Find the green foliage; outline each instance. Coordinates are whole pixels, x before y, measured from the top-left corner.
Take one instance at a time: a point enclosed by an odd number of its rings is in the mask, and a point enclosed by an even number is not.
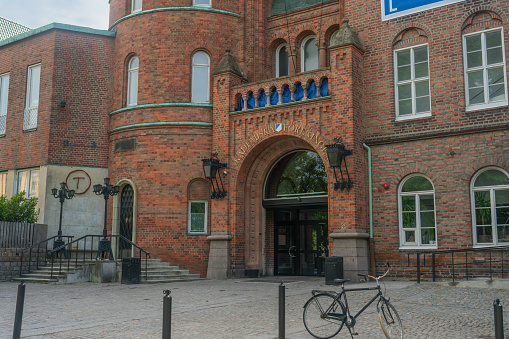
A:
[[[327,177],[325,168],[320,158],[316,153],[310,152],[303,152],[292,159],[287,165],[281,177],[277,192],[278,196],[282,196],[296,194],[324,193],[327,192]]]
[[[25,198],[25,192],[19,192],[10,199],[8,199],[4,196],[0,196],[0,221],[14,222],[33,223],[37,222],[38,214],[36,210],[37,202],[37,198],[33,197],[29,199]]]

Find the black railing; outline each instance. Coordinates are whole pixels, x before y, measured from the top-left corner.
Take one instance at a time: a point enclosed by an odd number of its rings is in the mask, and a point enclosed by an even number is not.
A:
[[[23,257],[26,251],[29,256],[27,265],[28,267],[25,266],[27,269],[26,273],[30,273],[32,268],[33,252],[36,251],[35,264],[35,269],[38,269],[40,265],[39,264],[41,260],[41,251],[43,254],[42,262],[45,264],[40,266],[45,266],[47,262],[47,255],[49,252],[48,245],[50,241],[59,238],[63,238],[67,239],[67,243],[70,243],[74,237],[72,236],[60,236],[54,236],[23,249],[16,252],[16,255],[21,255],[20,270],[20,277],[23,273],[23,268],[24,264]],[[50,245],[53,246],[53,244]]]
[[[71,254],[65,258],[61,255],[58,256],[58,275],[62,274],[62,267],[67,267],[67,271],[69,271],[72,260],[77,267],[79,262],[85,264],[86,260],[92,260],[97,259],[97,253],[99,249],[99,240],[105,237],[102,235],[87,235],[67,243],[48,252],[48,255],[51,260],[51,279],[53,278],[56,255],[65,249],[65,252]],[[110,240],[116,238],[130,245],[130,249],[128,251],[124,250],[117,250],[118,244],[115,247],[113,254],[117,259],[123,259],[125,253],[135,253],[138,251],[140,262],[142,258],[142,252],[145,256],[145,279],[147,279],[148,265],[148,258],[150,257],[150,253],[146,251],[128,239],[121,235],[107,235],[106,238]],[[108,259],[112,260],[115,258],[110,258]],[[95,242],[94,239],[98,239]]]
[[[429,277],[431,274],[431,279],[434,283],[438,279],[452,279],[452,283],[458,280],[467,280],[475,278],[488,278],[493,281],[493,278],[505,278],[509,272],[509,267],[506,266],[509,262],[506,258],[509,250],[509,245],[507,246],[501,246],[482,248],[474,248],[423,252],[419,252],[408,254],[408,265],[413,266],[411,262],[411,256],[415,254],[416,258],[417,283],[420,283],[422,277]]]

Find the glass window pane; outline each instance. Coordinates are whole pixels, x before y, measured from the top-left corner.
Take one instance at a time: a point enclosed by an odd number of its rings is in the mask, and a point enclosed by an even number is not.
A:
[[[475,207],[478,208],[482,208],[491,207],[490,191],[477,191],[475,192],[474,193],[475,203]]]
[[[208,66],[209,64],[209,58],[207,54],[203,53],[196,53],[193,58],[193,64],[196,65],[203,65]]]
[[[9,81],[9,75],[5,75],[7,76],[0,77],[0,116],[7,114],[8,95]]]
[[[430,194],[431,195],[419,195],[420,201],[420,210],[423,211],[434,211],[434,195]]]
[[[505,88],[503,84],[499,84],[501,85],[495,85],[489,86],[489,101],[496,101],[503,100],[505,97]]]
[[[415,231],[405,231],[405,242],[414,243],[415,243]]]
[[[411,53],[410,50],[406,50],[406,51],[397,52],[397,63],[398,67],[406,65],[410,65],[411,61],[410,62],[410,57]]]
[[[138,11],[142,9],[142,0],[133,0],[132,5],[132,12]]]
[[[411,67],[409,66],[405,66],[401,67],[398,67],[398,80],[399,82],[409,80],[411,79]]]
[[[492,228],[491,226],[483,226],[481,227],[476,227],[477,235],[477,242],[480,243],[493,243]]]
[[[500,46],[502,45],[501,36],[501,31],[498,31],[494,32],[490,32],[485,34],[486,43],[486,47],[489,48]]]
[[[509,189],[505,189],[507,190],[496,190],[495,193],[495,202],[497,207],[505,206],[509,206]]]
[[[481,209],[476,209],[476,225],[491,225],[492,220],[491,215],[491,209],[487,208],[479,208]]]
[[[468,73],[468,87],[471,88],[478,87],[482,87],[484,84],[483,73],[482,69],[481,71],[477,71]]]
[[[498,242],[500,243],[504,242],[505,243],[509,242],[509,226],[498,226],[497,228],[498,238]]]
[[[482,87],[480,88],[469,89],[468,94],[469,92],[469,104],[476,104],[483,103],[485,102],[484,97],[484,90]]]
[[[414,176],[407,180],[404,184],[402,188],[402,192],[426,191],[430,191],[434,189],[431,183],[427,178],[420,176]]]
[[[429,75],[428,68],[428,63],[426,62],[422,63],[415,64],[415,76],[416,80],[418,78],[426,77]]]
[[[279,179],[279,182],[277,190],[277,197],[281,197],[290,195],[307,194],[324,195],[327,191],[327,179],[326,170],[320,157],[315,152],[302,152],[287,156],[289,160],[285,168]]]
[[[428,96],[424,97],[418,98],[416,100],[416,113],[429,112],[430,110],[430,97]]]
[[[483,172],[476,178],[474,185],[475,187],[486,186],[505,185],[509,185],[509,179],[506,174],[499,170],[494,169],[490,169]]]
[[[503,83],[504,81],[504,76],[503,67],[496,67],[498,68],[494,68],[488,69],[488,84],[494,84]]]
[[[482,48],[481,35],[477,35],[475,36],[471,36],[466,38],[466,46],[467,52],[478,51],[480,51]]]
[[[194,0],[194,4],[197,5],[210,5],[210,1],[212,0]]]
[[[278,59],[279,63],[278,65],[279,69],[279,73],[278,76],[285,76],[289,74],[289,61],[288,54],[286,50],[286,46],[282,47],[279,51]]]
[[[429,94],[429,81],[430,80],[417,82],[416,81],[415,86],[416,97],[428,96]]]
[[[435,215],[433,211],[429,212],[422,212],[420,213],[421,221],[421,227],[435,227]]]
[[[403,196],[402,198],[401,196],[402,206],[402,210],[405,211],[416,211],[416,200],[415,196]]]
[[[24,191],[26,194],[27,192],[27,183],[28,185],[27,176],[28,172],[26,171],[21,171],[23,172],[18,172],[18,180],[17,191],[18,193]]]
[[[502,48],[500,47],[496,48],[488,49],[487,52],[487,65],[489,65],[503,62],[503,55]]]
[[[427,46],[423,46],[425,47],[416,48],[414,51],[414,62],[417,63],[423,62],[428,60],[427,50]]]
[[[203,214],[191,214],[191,232],[204,232],[205,230],[205,215]]]
[[[435,244],[435,229],[433,228],[429,229],[425,229],[421,230],[421,244],[425,245],[434,244]]]
[[[39,66],[35,66],[37,67],[31,67],[29,76],[30,80],[30,85],[28,99],[28,106],[31,107],[37,107],[38,105],[39,98],[40,80],[40,71],[41,67]]]
[[[482,66],[482,52],[480,51],[475,52],[467,53],[467,68],[470,68]]]
[[[405,85],[399,85],[398,88],[398,96],[399,100],[402,100],[411,98],[411,92],[412,94],[411,88],[411,84],[407,84]]]
[[[0,196],[6,195],[6,191],[7,175],[6,173],[0,173]]]
[[[208,77],[209,67],[193,67],[192,91],[192,101],[198,101],[205,102],[209,100],[209,81]]]
[[[205,202],[192,202],[191,205],[191,213],[205,213]]]
[[[413,114],[412,113],[412,100],[411,99],[405,100],[399,101],[399,114],[400,116]]]
[[[509,209],[508,207],[504,207],[502,208],[498,208],[496,209],[497,225],[509,225]]]
[[[402,215],[402,224],[403,228],[416,228],[416,213],[414,212],[403,212]]]
[[[134,69],[139,68],[139,58],[137,57],[133,57],[130,62],[129,67],[129,69]]]
[[[39,171],[37,170],[32,170],[30,173],[30,178],[29,197],[36,197],[38,196],[39,188]]]
[[[129,73],[129,78],[128,83],[129,87],[128,92],[128,100],[127,104],[130,105],[136,105],[137,103],[138,89],[138,71],[132,71],[130,72]]]
[[[318,69],[318,48],[315,44],[315,38],[314,38],[307,40],[304,47],[304,70],[302,71],[307,71],[311,70]]]

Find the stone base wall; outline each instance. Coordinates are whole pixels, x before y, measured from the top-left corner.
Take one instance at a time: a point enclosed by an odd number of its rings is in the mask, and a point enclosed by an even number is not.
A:
[[[7,249],[0,249],[0,281],[11,281],[13,278],[20,277],[21,256],[16,255],[16,252],[20,249],[11,248]],[[29,254],[24,254],[23,259],[23,264],[22,273],[28,273]],[[32,250],[32,255],[30,267],[31,266],[33,270],[37,264],[37,252]],[[40,250],[39,257],[39,265],[45,265],[45,250]]]

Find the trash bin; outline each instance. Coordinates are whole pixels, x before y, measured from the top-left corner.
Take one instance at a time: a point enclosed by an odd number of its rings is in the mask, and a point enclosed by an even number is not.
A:
[[[333,279],[343,279],[343,258],[341,257],[336,257],[332,256],[334,257],[329,257],[325,258],[325,281],[326,285],[339,285],[333,281],[335,280]]]
[[[122,259],[122,269],[121,284],[139,284],[141,281],[141,258],[131,257],[133,258],[126,258]]]

